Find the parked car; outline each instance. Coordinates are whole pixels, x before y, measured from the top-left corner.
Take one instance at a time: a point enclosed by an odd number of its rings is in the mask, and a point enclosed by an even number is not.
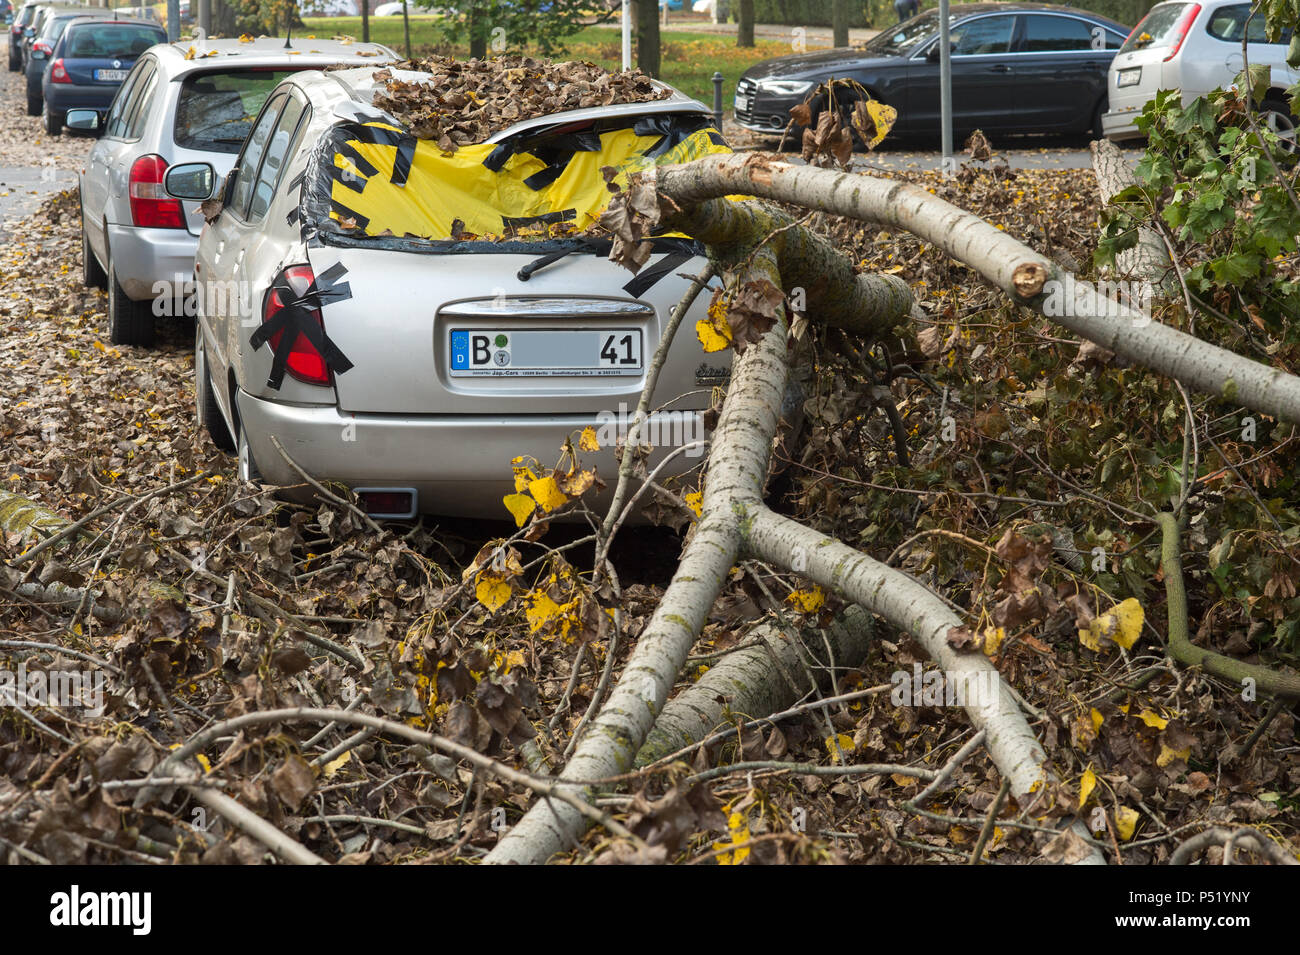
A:
[[[374,16],[384,17],[391,16],[401,16],[405,5],[401,0],[395,0],[395,2],[388,2],[377,5],[373,12]]]
[[[22,43],[25,28],[30,25],[39,4],[32,2],[27,2],[21,7],[9,27],[8,38],[8,67],[10,72],[19,72],[22,68]]]
[[[360,9],[358,0],[302,0],[299,5],[299,15],[312,17],[333,16],[360,17]]]
[[[26,82],[26,110],[28,115],[35,116],[42,114],[43,104],[43,81],[45,72],[51,60],[54,47],[71,21],[83,18],[107,18],[112,16],[106,7],[81,7],[77,8],[51,8],[43,14],[38,13],[36,31],[30,42],[24,67]]]
[[[118,20],[88,18],[71,20],[56,44],[43,77],[43,124],[47,134],[61,134],[67,111],[73,108],[87,108],[106,111],[137,58],[155,44],[166,42],[166,33],[157,23],[146,20]]]
[[[191,278],[197,238],[204,224],[197,202],[182,203],[166,196],[161,184],[170,165],[205,160],[222,176],[228,171],[266,97],[278,82],[295,71],[342,63],[385,63],[399,58],[385,45],[303,39],[287,50],[283,39],[263,38],[244,43],[237,40],[182,41],[152,47],[138,59],[103,118],[96,110],[71,109],[66,118],[68,128],[99,131],[101,138],[92,148],[80,178],[83,278],[87,285],[108,288],[108,335],[115,344],[146,345],[153,341],[156,282],[173,283]]]
[[[996,133],[1099,133],[1106,106],[1106,76],[1110,61],[1124,41],[1128,28],[1096,14],[1067,7],[1023,4],[985,3],[952,6],[950,24],[953,125],[958,135],[976,128]],[[936,139],[940,132],[938,11],[929,10],[869,40],[864,47],[811,52],[769,60],[748,69],[737,84],[734,115],[739,124],[754,131],[780,133],[790,122],[790,109],[804,100],[817,84],[835,78],[851,78],[864,86],[872,98],[896,108],[895,136]]]
[[[635,406],[668,314],[706,261],[701,247],[686,239],[659,239],[652,260],[635,278],[582,238],[544,238],[526,242],[459,238],[455,219],[479,236],[518,223],[506,210],[555,184],[555,202],[578,203],[582,211],[536,212],[530,222],[573,221],[577,229],[608,202],[601,165],[642,163],[661,146],[666,150],[655,162],[678,161],[676,150],[725,151],[705,106],[677,92],[658,102],[575,110],[521,122],[451,156],[403,134],[396,120],[372,107],[375,69],[297,74],[282,83],[265,105],[221,194],[222,211],[201,235],[194,268],[202,286],[196,333],[196,397],[201,423],[220,447],[237,447],[240,477],[288,487],[302,482],[273,444],[274,437],[310,475],[351,486],[371,513],[399,517],[421,512],[505,517],[502,495],[515,492],[510,460],[529,455],[549,469],[566,437],[588,427],[614,429],[614,419]],[[672,403],[672,429],[659,416],[657,447],[701,437],[710,383],[725,378],[727,359],[705,353],[694,335],[678,334],[661,373],[656,402]],[[596,433],[602,450],[583,454],[583,464],[614,474],[613,443]],[[508,189],[491,177],[515,156]],[[602,151],[590,161],[568,164],[574,149]],[[706,314],[702,297],[686,317],[686,328]],[[692,467],[702,459],[683,452],[670,466]],[[539,171],[535,156],[548,156],[549,174],[519,178]],[[177,178],[199,181],[191,169],[177,167]],[[417,83],[424,74],[401,72],[396,77]],[[460,199],[492,195],[489,205]]]
[[[1252,4],[1233,0],[1170,1],[1155,5],[1132,31],[1111,65],[1108,81],[1110,108],[1102,120],[1106,137],[1118,141],[1142,137],[1133,121],[1160,89],[1180,89],[1185,102],[1214,90],[1229,87],[1243,67],[1242,41]],[[1270,87],[1261,105],[1267,123],[1285,140],[1295,144],[1297,121],[1285,98],[1286,88],[1300,81],[1300,71],[1286,64],[1286,53],[1295,28],[1286,28],[1277,42],[1268,41],[1262,13],[1249,20],[1248,56],[1251,65],[1271,67]]]
[[[51,15],[62,12],[70,13],[83,12],[91,9],[84,5],[44,2],[34,5],[31,21],[23,30],[19,43],[20,70],[25,71],[30,63],[30,50],[33,43],[43,30],[46,19]]]

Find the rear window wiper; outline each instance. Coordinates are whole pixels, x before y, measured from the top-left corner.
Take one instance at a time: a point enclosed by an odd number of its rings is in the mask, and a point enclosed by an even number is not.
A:
[[[586,252],[597,253],[605,243],[600,240],[588,238],[577,239],[576,243],[565,248],[547,253],[520,268],[517,273],[517,280],[522,281],[527,281],[538,271],[576,252]]]

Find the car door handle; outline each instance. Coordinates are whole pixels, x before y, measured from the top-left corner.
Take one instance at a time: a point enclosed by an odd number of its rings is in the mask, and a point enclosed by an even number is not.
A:
[[[996,64],[989,68],[990,72],[1001,73],[1008,73],[1013,72],[1013,68],[1005,64]]]

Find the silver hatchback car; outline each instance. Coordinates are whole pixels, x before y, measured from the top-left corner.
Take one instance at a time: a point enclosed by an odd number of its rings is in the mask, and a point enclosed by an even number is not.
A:
[[[155,314],[175,314],[184,308],[199,234],[205,223],[197,202],[181,202],[165,194],[162,181],[170,166],[202,160],[222,176],[230,167],[268,94],[283,78],[299,70],[316,70],[331,64],[383,63],[397,60],[395,52],[381,45],[329,40],[264,38],[253,40],[185,40],[153,46],[136,61],[104,117],[94,110],[70,109],[66,122],[70,128],[96,131],[101,137],[91,150],[80,178],[83,277],[87,286],[107,288],[109,336],[114,344],[149,345],[153,340]]]
[[[702,248],[684,236],[656,238],[646,266],[635,276],[606,258],[610,244],[583,231],[610,199],[604,175],[726,150],[705,106],[663,85],[660,101],[573,110],[517,123],[476,145],[443,152],[434,141],[417,140],[372,101],[389,71],[350,69],[324,73],[298,73],[280,84],[268,100],[219,196],[223,206],[200,237],[194,270],[199,289],[195,365],[198,417],[219,447],[237,450],[240,476],[285,487],[304,484],[286,456],[315,478],[350,485],[372,515],[396,518],[428,513],[507,517],[501,498],[519,488],[520,457],[550,472],[567,438],[582,446],[582,465],[610,476],[670,312],[706,262]],[[730,372],[728,352],[706,354],[693,329],[707,310],[702,297],[687,316],[659,375],[654,414],[642,430],[654,464],[675,453],[662,475],[681,473],[704,460],[703,410]],[[176,194],[203,196],[203,169],[176,167]],[[402,81],[419,82],[429,74],[393,71]],[[551,212],[538,212],[537,197],[556,203]]]

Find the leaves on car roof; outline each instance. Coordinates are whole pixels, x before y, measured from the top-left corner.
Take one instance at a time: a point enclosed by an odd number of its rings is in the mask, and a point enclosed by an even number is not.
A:
[[[374,73],[376,80],[385,82],[374,94],[374,105],[390,113],[420,139],[436,140],[449,153],[463,145],[478,143],[517,123],[566,111],[603,106],[661,101],[671,96],[671,90],[656,83],[640,70],[612,73],[584,60],[549,63],[524,56],[510,55],[487,59],[458,60],[447,56],[436,55],[395,65],[397,69],[429,73],[429,80],[415,82],[401,79],[387,69]]]

